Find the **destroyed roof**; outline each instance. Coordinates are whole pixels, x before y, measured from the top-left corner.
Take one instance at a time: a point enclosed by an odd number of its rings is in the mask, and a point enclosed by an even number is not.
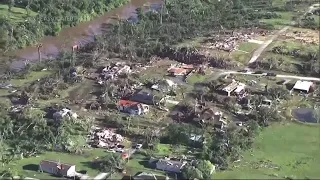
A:
[[[181,73],[185,73],[186,71],[186,69],[182,68],[171,68],[169,71],[169,72],[174,73],[180,74]]]
[[[313,84],[313,82],[309,81],[302,81],[298,80],[295,84],[293,88],[293,89],[307,91],[307,93],[310,89],[310,88]]]
[[[187,69],[193,69],[195,67],[191,64],[185,64],[181,66],[180,67],[180,68]]]
[[[222,89],[222,90],[227,92],[231,92],[236,89],[239,85],[240,84],[236,81],[233,82],[229,84],[229,85]]]
[[[119,100],[119,105],[124,106],[131,106],[136,105],[139,103],[137,102],[136,102],[128,100]]]
[[[239,83],[237,87],[234,91],[236,93],[240,93],[243,89],[244,91],[245,85],[246,84],[240,83]]]
[[[40,170],[51,169],[58,169],[59,165],[60,166],[62,175],[66,176],[67,175],[67,171],[73,166],[76,166],[74,165],[62,163],[56,161],[48,160],[41,160],[39,166]]]

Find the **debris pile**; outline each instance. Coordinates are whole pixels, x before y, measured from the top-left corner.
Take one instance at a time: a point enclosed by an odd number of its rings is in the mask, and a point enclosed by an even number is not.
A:
[[[105,129],[107,128],[102,129],[97,127],[94,127],[90,132],[90,133],[88,136],[88,142],[91,146],[96,147],[112,149],[118,146],[120,142],[121,142],[125,139],[119,134],[115,133],[115,130],[113,129]]]
[[[317,32],[315,31],[310,30],[306,31],[300,31],[288,32],[283,35],[288,38],[292,38],[301,42],[301,43],[308,44],[319,44],[319,36]]]
[[[221,50],[231,52],[229,51],[233,51],[236,48],[238,40],[239,41],[247,41],[249,39],[249,35],[248,34],[236,33],[233,36],[225,38],[223,37],[220,39],[212,43],[211,47]]]
[[[117,64],[110,65],[102,69],[102,71],[98,79],[98,84],[103,84],[103,80],[111,79],[115,79],[117,77],[121,74],[127,74],[132,72],[131,67],[122,63],[115,63]]]

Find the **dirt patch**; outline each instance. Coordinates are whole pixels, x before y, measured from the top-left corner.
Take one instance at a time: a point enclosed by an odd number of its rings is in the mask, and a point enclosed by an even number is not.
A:
[[[313,44],[318,45],[319,43],[319,31],[307,29],[297,28],[293,28],[292,30],[284,33],[281,35],[288,39],[293,39],[300,42],[300,43],[307,44]]]
[[[96,86],[93,80],[84,79],[84,81],[79,84],[78,88],[74,88],[73,90],[69,92],[69,97],[68,97],[71,101],[75,101],[88,100],[94,98],[94,95],[91,93],[96,89],[95,86]]]

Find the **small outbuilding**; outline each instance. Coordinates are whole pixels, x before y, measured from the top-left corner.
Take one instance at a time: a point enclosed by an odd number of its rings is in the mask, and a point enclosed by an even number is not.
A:
[[[309,81],[304,81],[298,80],[295,84],[292,90],[301,91],[299,92],[309,93],[310,90],[313,85],[313,82]]]

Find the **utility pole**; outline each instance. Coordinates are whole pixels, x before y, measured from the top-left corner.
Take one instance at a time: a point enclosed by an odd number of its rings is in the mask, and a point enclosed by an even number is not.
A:
[[[42,60],[42,54],[41,53],[43,52],[41,52],[43,45],[41,43],[37,45],[38,53],[38,57],[40,63]]]
[[[165,5],[166,7],[166,0],[164,0],[161,6],[161,10],[160,19],[160,24],[162,24],[163,20],[163,9]]]

